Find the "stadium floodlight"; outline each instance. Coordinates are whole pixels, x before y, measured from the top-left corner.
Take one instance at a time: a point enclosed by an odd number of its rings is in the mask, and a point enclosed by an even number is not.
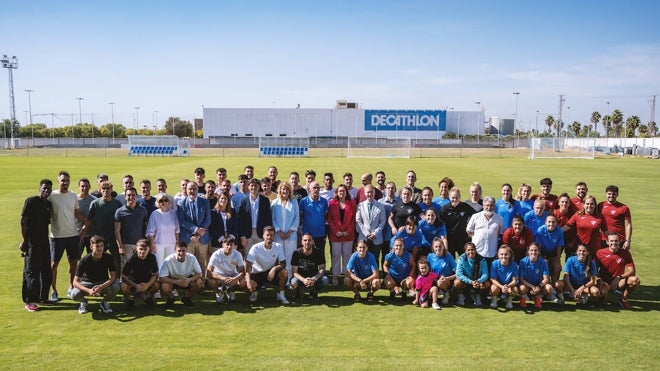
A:
[[[31,93],[35,91],[31,89],[27,89],[24,91],[28,93],[29,111],[29,123],[31,128],[32,146],[34,146],[34,131],[32,115],[31,102]]]
[[[13,80],[13,69],[18,69],[18,61],[16,56],[12,56],[10,59],[7,55],[3,55],[2,59],[0,59],[0,63],[2,63],[2,67],[8,69],[8,76],[10,107],[11,120],[10,125],[10,143],[6,148],[14,149],[14,123],[16,122],[15,105],[14,93]]]

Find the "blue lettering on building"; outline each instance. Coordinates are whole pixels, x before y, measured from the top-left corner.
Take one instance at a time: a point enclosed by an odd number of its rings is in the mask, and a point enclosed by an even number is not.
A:
[[[365,110],[365,131],[446,131],[446,110]]]

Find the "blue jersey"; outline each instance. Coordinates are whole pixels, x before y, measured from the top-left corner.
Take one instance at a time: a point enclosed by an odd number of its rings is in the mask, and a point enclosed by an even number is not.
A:
[[[319,197],[318,200],[314,201],[308,196],[300,200],[299,206],[299,210],[302,215],[301,219],[302,231],[303,234],[308,233],[315,237],[326,237],[325,222],[328,209],[328,202],[325,198]]]
[[[519,202],[518,200],[520,207],[520,215],[522,216],[526,215],[526,213],[533,210],[533,208],[534,200],[520,200]]]
[[[579,261],[577,256],[571,256],[565,263],[563,271],[569,275],[569,279],[572,286],[576,288],[583,285],[588,282],[591,276],[597,275],[597,268],[595,263],[591,258],[588,262],[582,263]],[[590,271],[588,275],[585,270],[589,263]]]
[[[402,238],[404,243],[404,248],[406,252],[412,253],[415,247],[419,248],[422,247],[423,237],[422,233],[417,229],[413,235],[409,235],[405,228],[401,231],[398,231],[391,239],[390,247],[393,247],[395,238]]]
[[[505,230],[512,225],[513,217],[517,215],[521,215],[521,209],[520,202],[516,200],[512,200],[512,204],[506,202],[502,199],[498,199],[495,204],[495,212],[503,218],[504,222],[504,228]]]
[[[564,232],[557,226],[553,232],[549,232],[546,225],[543,225],[538,228],[535,233],[535,242],[539,244],[541,249],[542,253],[547,254],[554,254],[557,247],[564,247]]]
[[[456,263],[452,254],[446,253],[443,256],[439,257],[434,253],[430,253],[427,257],[429,264],[431,272],[432,271],[440,276],[448,277],[454,275],[456,270]]]
[[[528,228],[533,232],[538,230],[539,227],[545,225],[545,220],[547,215],[547,211],[544,211],[540,217],[535,214],[534,209],[525,214],[523,218],[524,220],[524,225]]]
[[[422,214],[425,214],[427,210],[431,207],[433,208],[433,209],[436,213],[436,215],[440,215],[439,214],[441,207],[442,206],[432,201],[431,204],[432,205],[427,205],[423,202],[419,202],[418,206],[419,205],[422,211]]]
[[[520,260],[518,274],[521,280],[524,279],[529,283],[533,285],[539,285],[542,281],[544,276],[549,276],[549,269],[547,263],[544,259],[539,257],[536,262],[532,262],[528,256],[527,256]]]
[[[517,278],[518,276],[518,265],[512,261],[506,266],[502,265],[499,259],[495,259],[491,264],[490,277],[495,280],[502,284],[507,284],[511,282],[514,277]]]
[[[436,237],[446,237],[447,233],[444,223],[438,226],[430,224],[425,220],[423,219],[418,222],[418,229],[422,234],[423,238],[422,243],[423,246],[428,247],[432,246],[433,239]]]
[[[438,205],[439,205],[441,209],[444,205],[451,203],[450,202],[449,198],[443,198],[440,196],[439,196],[435,198],[431,201]]]
[[[404,279],[409,275],[411,268],[410,262],[411,254],[405,251],[404,251],[402,256],[400,257],[394,252],[392,251],[385,256],[385,259],[388,263],[388,268],[389,274],[394,280],[398,282]]]
[[[378,267],[375,257],[371,252],[367,252],[367,254],[364,258],[360,258],[357,251],[351,255],[351,256],[347,264],[347,269],[360,278],[363,279],[367,278],[372,275],[374,270],[377,271]]]

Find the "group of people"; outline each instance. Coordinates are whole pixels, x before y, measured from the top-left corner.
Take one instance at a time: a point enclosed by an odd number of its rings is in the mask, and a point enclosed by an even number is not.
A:
[[[250,302],[257,302],[259,292],[268,284],[276,287],[276,300],[284,304],[305,298],[315,302],[325,286],[342,284],[354,293],[354,301],[375,300],[374,293],[384,287],[392,297],[410,297],[415,305],[440,309],[456,296],[456,305],[463,306],[468,295],[477,307],[488,296],[494,309],[502,299],[509,310],[515,297],[524,309],[529,299],[540,309],[544,298],[562,304],[566,296],[584,304],[592,297],[603,303],[609,291],[616,293],[616,302],[624,309],[630,308],[627,298],[640,284],[630,252],[632,232],[631,214],[627,206],[618,201],[618,188],[612,185],[605,188],[606,200],[598,204],[583,181],[575,186],[575,196],[552,194],[552,181],[548,178],[540,179],[540,192],[532,195],[532,187],[524,182],[515,193],[510,183],[501,185],[501,198],[483,197],[479,182],[469,186],[470,199],[461,202],[461,191],[448,176],[439,180],[437,198],[432,187],[417,188],[415,171],[409,171],[400,190],[381,172],[361,174],[361,187],[353,187],[353,174],[345,173],[336,188],[334,174],[326,172],[319,182],[315,171],[292,172],[286,180],[279,180],[277,167],[270,166],[265,177],[256,179],[253,166],[246,166],[233,184],[222,167],[216,170],[216,180],[207,180],[204,168],[195,168],[192,179],[181,179],[179,192],[168,194],[166,179],[156,179],[157,194],[152,195],[150,180],[141,180],[137,190],[132,175],[122,177],[123,193],[116,193],[106,174],[99,174],[96,179],[98,190],[91,192],[91,181],[82,177],[78,182],[79,194],[69,190],[70,174],[63,170],[58,174],[56,191],[48,178],[40,182],[39,195],[26,199],[21,216],[22,242],[19,246],[24,256],[23,299],[27,311],[37,311],[40,305],[61,300],[56,286],[58,265],[66,251],[69,267],[67,297],[80,302],[79,313],[87,313],[88,297],[101,297],[100,310],[111,314],[110,303],[121,291],[127,310],[134,308],[136,298],[151,306],[160,298],[171,308],[178,298],[185,305],[193,305],[192,296],[207,288],[214,291],[217,303],[234,301],[237,290],[247,291]],[[326,245],[329,241],[331,266],[326,274]],[[561,254],[566,258],[562,269]]]

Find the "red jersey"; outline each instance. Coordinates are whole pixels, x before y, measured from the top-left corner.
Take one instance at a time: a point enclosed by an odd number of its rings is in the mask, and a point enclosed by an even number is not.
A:
[[[577,212],[583,210],[584,206],[584,202],[582,198],[581,200],[580,198],[576,196],[570,199],[571,203],[571,209],[573,212]]]
[[[575,213],[572,209],[570,206],[567,214],[562,214],[557,208],[553,213],[556,218],[557,224],[558,227],[562,227],[567,224],[570,219]],[[573,246],[576,235],[575,230],[570,229],[564,232],[564,238],[565,246]]]
[[[574,214],[569,220],[566,225],[572,228],[575,227],[578,242],[587,246],[589,253],[593,256],[597,250],[601,248],[601,228],[604,224],[600,218],[587,214]]]
[[[631,221],[631,214],[629,209],[626,205],[619,202],[618,201],[612,204],[608,203],[607,201],[603,201],[598,205],[598,209],[605,224],[605,230],[614,232],[618,234],[622,243],[625,239],[625,221]]]
[[[502,238],[502,243],[509,245],[512,249],[514,253],[514,260],[517,262],[526,256],[526,249],[530,244],[534,242],[534,237],[532,231],[528,228],[524,226],[520,235],[516,235],[512,227],[508,227],[505,231]]]
[[[613,278],[624,273],[626,267],[630,267],[634,269],[634,263],[631,255],[628,250],[619,249],[617,253],[613,253],[606,247],[597,251],[595,258],[597,264],[599,268],[599,272],[602,279],[610,284]]]
[[[550,195],[545,196],[541,194],[535,194],[529,199],[534,200],[535,200],[539,198],[544,198],[546,205],[546,210],[554,210],[558,208],[558,196],[553,194],[548,194]]]

